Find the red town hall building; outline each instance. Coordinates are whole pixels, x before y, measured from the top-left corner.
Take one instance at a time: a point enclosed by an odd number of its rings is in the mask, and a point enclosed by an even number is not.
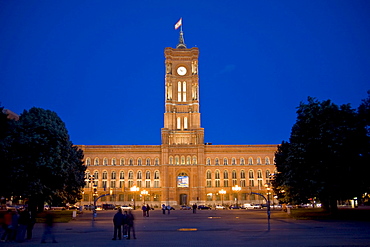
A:
[[[260,193],[265,195],[269,192],[265,186],[269,184],[270,174],[275,172],[274,155],[278,145],[213,145],[204,143],[204,130],[201,126],[199,91],[198,62],[199,48],[186,48],[181,30],[178,45],[174,48],[167,47],[164,51],[165,59],[165,102],[164,125],[161,131],[161,145],[78,145],[84,152],[85,157],[86,173],[86,184],[81,205],[91,204],[97,196],[109,193],[111,195],[100,198],[97,204],[108,203],[119,205],[140,205],[145,202],[154,207],[159,207],[163,204],[174,206],[198,204],[213,206],[222,204],[227,205],[249,203],[266,203],[261,197],[250,192]]]

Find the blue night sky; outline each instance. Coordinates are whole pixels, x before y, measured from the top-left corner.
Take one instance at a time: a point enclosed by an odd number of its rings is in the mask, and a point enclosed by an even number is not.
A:
[[[16,1],[0,0],[0,101],[2,106],[18,114],[34,106],[55,111],[65,123],[74,144],[120,144],[159,145],[161,141],[160,130],[163,126],[164,100],[164,47],[176,47],[180,31],[174,29],[174,25],[182,16],[185,41],[188,48],[197,46],[200,50],[199,67],[200,99],[202,118],[202,126],[205,130],[205,141],[215,144],[279,144],[283,140],[288,140],[292,126],[296,119],[296,107],[309,96],[322,100],[330,99],[337,104],[349,103],[354,107],[358,107],[370,88],[370,1],[366,0],[319,0],[301,1],[297,0],[227,1],[216,0],[196,1],[139,1],[118,0],[104,1],[83,0],[75,1],[22,0]]]

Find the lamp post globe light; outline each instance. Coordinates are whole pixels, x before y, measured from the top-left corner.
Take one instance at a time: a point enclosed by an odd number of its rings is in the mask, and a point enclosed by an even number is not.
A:
[[[226,191],[222,189],[219,191],[219,194],[221,194],[221,201],[222,201],[221,205],[224,206],[223,199],[225,198],[223,198],[226,193]]]
[[[236,194],[236,206],[238,206],[238,194],[240,190],[241,192],[241,187],[237,185],[236,185],[232,187],[232,191],[236,192],[237,196]]]
[[[135,198],[136,192],[137,192],[141,189],[139,187],[135,186],[134,186],[130,188],[130,191],[133,192],[133,197],[134,207],[134,211],[136,208],[136,202]]]

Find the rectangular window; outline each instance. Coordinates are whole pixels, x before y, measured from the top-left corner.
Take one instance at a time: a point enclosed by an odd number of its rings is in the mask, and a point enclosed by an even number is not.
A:
[[[249,180],[249,185],[250,187],[254,187],[254,180],[252,179]]]
[[[240,182],[240,186],[242,187],[246,187],[246,182],[243,178]]]
[[[215,187],[220,187],[220,180],[215,180]]]
[[[113,188],[116,188],[116,181],[111,181],[111,186],[109,187]]]
[[[224,187],[229,187],[229,182],[228,184],[229,181],[228,180],[224,180]]]
[[[124,194],[119,194],[119,196],[118,200],[120,201],[124,201]]]
[[[154,181],[154,188],[159,188],[159,181]]]
[[[119,181],[119,188],[124,188],[124,181]]]
[[[207,180],[206,182],[206,186],[209,187],[211,187],[211,180]]]
[[[128,186],[129,188],[133,187],[134,184],[133,181],[128,181]]]
[[[146,183],[146,188],[150,188],[151,186],[151,181],[149,180],[144,182]]]
[[[262,180],[258,180],[258,189],[262,189],[263,185]]]

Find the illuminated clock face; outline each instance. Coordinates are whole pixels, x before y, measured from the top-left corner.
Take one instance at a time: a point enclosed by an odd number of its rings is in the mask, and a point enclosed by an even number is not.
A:
[[[182,76],[183,75],[185,75],[187,71],[185,67],[182,66],[178,67],[177,72],[177,73]]]

